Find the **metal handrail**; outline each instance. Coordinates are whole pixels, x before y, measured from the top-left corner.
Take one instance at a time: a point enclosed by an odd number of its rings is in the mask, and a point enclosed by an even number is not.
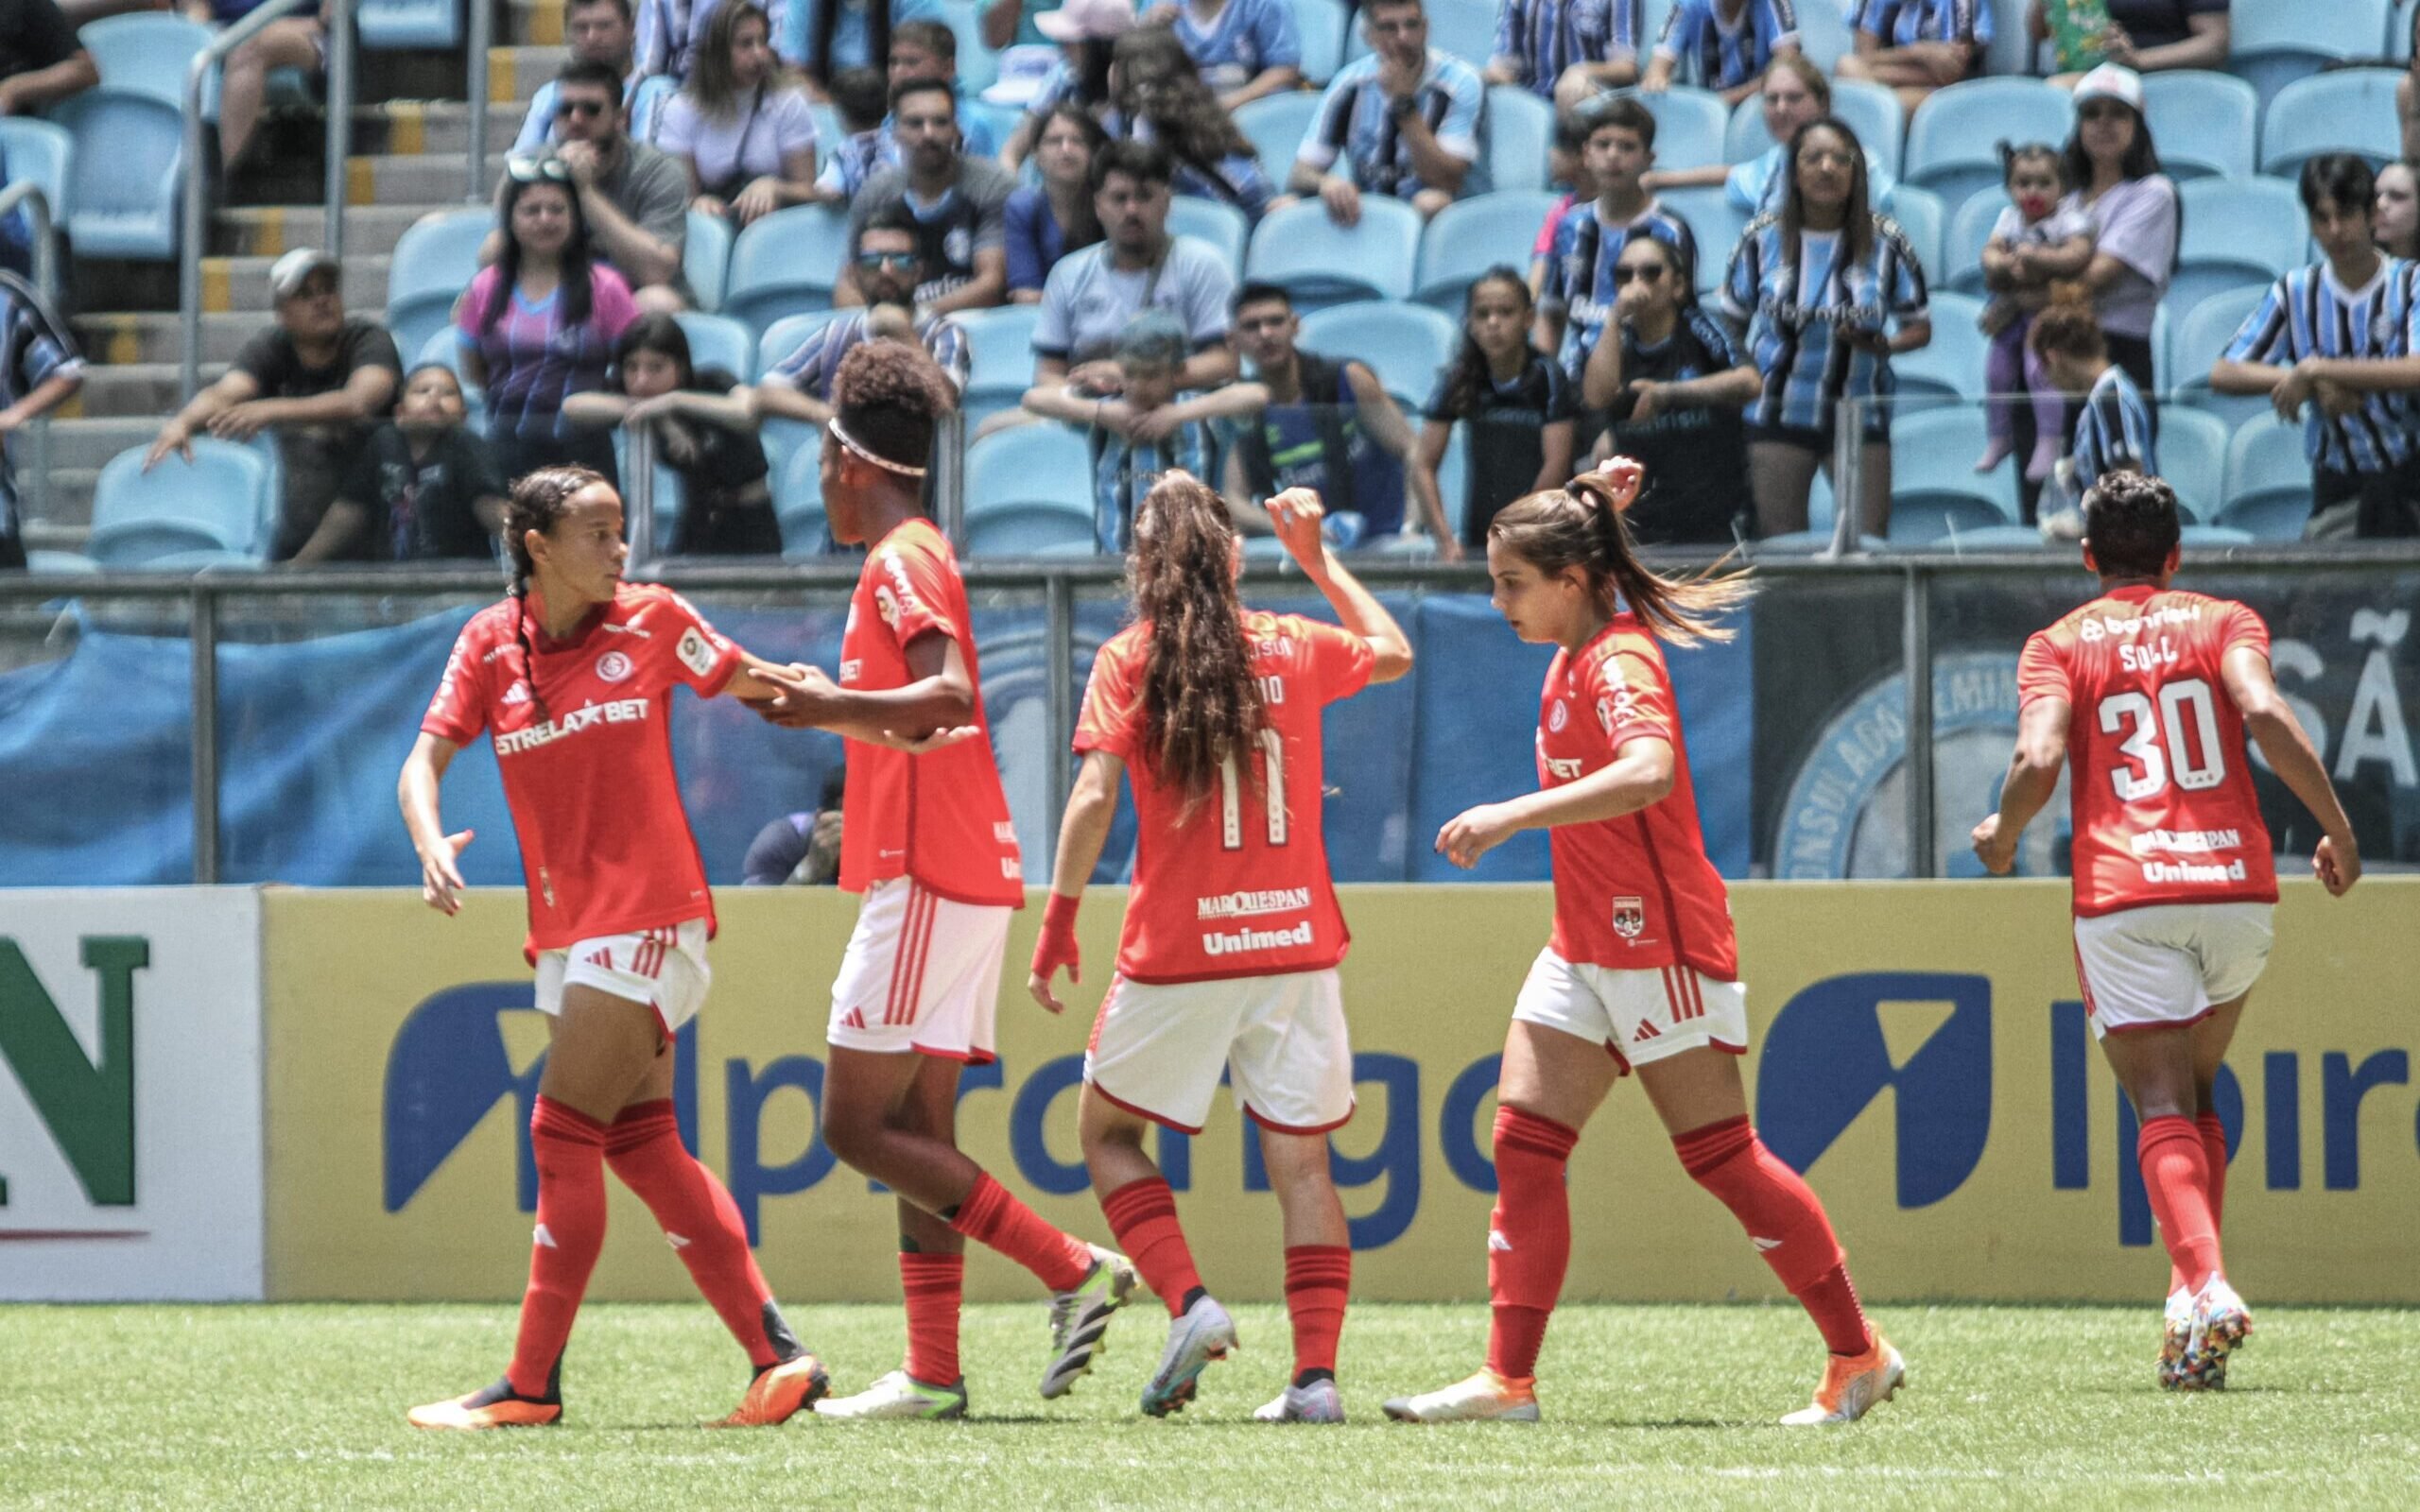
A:
[[[201,310],[200,262],[207,237],[202,100],[212,72],[233,51],[274,22],[322,0],[268,0],[220,33],[189,63],[183,102],[184,174],[180,255],[181,355],[180,387],[182,401],[190,401],[199,387]],[[323,251],[340,264],[343,256],[343,224],[354,91],[355,0],[323,0],[329,20],[326,105]]]
[[[486,176],[488,120],[491,89],[489,55],[493,45],[493,0],[469,0],[465,99],[468,107],[468,172],[465,202],[483,203],[488,194]]]
[[[53,215],[46,195],[31,180],[20,180],[0,191],[0,220],[4,220],[21,205],[27,209],[32,224],[31,249],[34,285],[56,313],[60,299],[59,274]],[[31,422],[26,456],[34,486],[20,498],[28,507],[20,513],[22,519],[47,517],[50,492],[49,418],[45,415]]]

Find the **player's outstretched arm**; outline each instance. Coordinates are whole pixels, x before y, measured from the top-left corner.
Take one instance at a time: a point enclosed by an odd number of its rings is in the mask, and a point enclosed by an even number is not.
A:
[[[911,680],[898,688],[880,690],[846,689],[812,666],[786,668],[775,696],[757,710],[768,721],[786,728],[826,730],[850,738],[918,750],[951,742],[942,737],[973,731],[976,718],[973,683],[958,643],[936,629],[919,635],[904,647]]]
[[[2072,708],[2064,698],[2041,697],[2027,704],[2020,718],[2020,730],[2008,775],[2003,783],[1998,810],[1977,825],[1970,837],[1978,858],[1993,874],[2007,874],[2013,869],[2017,843],[2025,828],[2053,796],[2065,758]]]
[[[439,813],[439,786],[458,747],[454,743],[424,731],[419,735],[399,777],[398,798],[403,818],[422,865],[424,900],[432,907],[450,916],[460,911],[459,896],[466,885],[458,869],[458,856],[475,835],[471,830],[446,834]]]
[[[1082,893],[1097,866],[1114,820],[1125,763],[1115,754],[1098,749],[1087,753],[1077,776],[1062,823],[1049,898],[1031,964],[1028,986],[1034,1000],[1055,1014],[1065,1006],[1051,989],[1055,971],[1064,967],[1071,982],[1080,983],[1080,956],[1074,930]]]
[[[1469,868],[1485,853],[1521,831],[1616,818],[1645,808],[1668,796],[1673,785],[1676,763],[1672,745],[1661,738],[1642,737],[1624,742],[1609,765],[1575,782],[1499,803],[1479,805],[1459,815],[1441,829],[1433,848],[1458,867]]]
[[[2320,823],[2324,833],[2313,857],[2314,873],[2332,895],[2341,896],[2359,880],[2362,865],[2351,826],[2313,745],[2282,695],[2276,689],[2268,657],[2250,645],[2238,645],[2227,652],[2221,668],[2227,692],[2241,713],[2247,731],[2272,769]]]
[[[1388,683],[1408,674],[1413,662],[1408,639],[1392,617],[1328,548],[1321,525],[1324,508],[1315,490],[1298,488],[1286,490],[1266,502],[1270,520],[1287,551],[1336,610],[1344,627],[1367,642],[1374,656],[1371,682]]]

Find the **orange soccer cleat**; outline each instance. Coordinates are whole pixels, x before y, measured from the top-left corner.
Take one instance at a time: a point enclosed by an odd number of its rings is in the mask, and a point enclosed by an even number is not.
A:
[[[1900,1354],[1876,1331],[1867,1352],[1854,1358],[1830,1355],[1824,1379],[1808,1406],[1783,1417],[1781,1423],[1798,1426],[1853,1422],[1880,1402],[1890,1400],[1905,1382],[1905,1367]]]
[[[508,1380],[501,1380],[490,1387],[463,1397],[417,1407],[407,1412],[407,1421],[414,1427],[428,1429],[472,1430],[551,1425],[561,1420],[562,1410],[558,1392],[550,1388],[547,1400],[525,1397],[514,1392]]]
[[[813,1354],[803,1353],[757,1373],[738,1407],[714,1426],[728,1428],[774,1426],[811,1406],[828,1391],[829,1378],[826,1369]]]

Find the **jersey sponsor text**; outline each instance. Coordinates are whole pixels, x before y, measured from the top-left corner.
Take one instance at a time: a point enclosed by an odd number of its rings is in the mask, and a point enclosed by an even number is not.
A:
[[[616,724],[646,719],[649,701],[646,696],[593,704],[521,730],[496,732],[493,738],[496,753],[501,757],[528,750],[604,724]]]

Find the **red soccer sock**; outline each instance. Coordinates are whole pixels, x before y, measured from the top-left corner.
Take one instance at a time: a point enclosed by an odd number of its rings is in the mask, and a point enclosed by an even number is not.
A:
[[[1349,1246],[1289,1246],[1286,1250],[1286,1299],[1292,1327],[1296,1385],[1305,1384],[1310,1371],[1333,1377],[1349,1291],[1352,1253]]]
[[[779,1312],[747,1242],[743,1221],[726,1189],[682,1143],[671,1101],[656,1100],[626,1108],[604,1136],[606,1159],[614,1174],[646,1203],[699,1288],[759,1370],[785,1357],[769,1334],[779,1324]]]
[[[532,1398],[548,1396],[561,1356],[601,1247],[607,1218],[603,1165],[604,1127],[592,1118],[541,1095],[535,1099],[530,1128],[540,1185],[528,1281],[522,1305],[513,1356],[506,1376],[514,1393]]]
[[[959,1351],[963,1269],[963,1256],[903,1252],[898,1256],[908,1323],[907,1374],[917,1381],[933,1385],[950,1385],[961,1378]]]
[[[1558,1299],[1568,1263],[1571,1229],[1564,1171],[1579,1132],[1566,1126],[1509,1106],[1499,1106],[1494,1125],[1494,1148],[1499,1193],[1490,1222],[1489,1266],[1492,1321],[1487,1365],[1499,1376],[1512,1380],[1532,1379],[1549,1315]]]
[[[1089,1246],[1047,1223],[985,1172],[980,1174],[950,1222],[954,1230],[987,1246],[1027,1267],[1052,1292],[1068,1292],[1081,1283],[1094,1263]]]
[[[2202,1135],[2193,1122],[2176,1114],[2146,1120],[2139,1133],[2137,1154],[2146,1192],[2162,1238],[2170,1255],[2174,1274],[2183,1278],[2183,1284],[2198,1293],[2210,1276],[2222,1270],[2208,1164]]]
[[[1125,1184],[1101,1199],[1102,1209],[1119,1246],[1173,1317],[1182,1313],[1185,1297],[1202,1285],[1181,1227],[1168,1182],[1157,1176]]]
[[[2202,1114],[2194,1122],[2203,1144],[2208,1174],[2208,1190],[2213,1233],[2222,1233],[2224,1195],[2227,1178],[2226,1137],[2222,1122],[2214,1114]],[[2172,1263],[2169,1292],[2187,1287],[2189,1280]]]
[[[1820,1202],[1799,1174],[1772,1154],[1757,1137],[1744,1113],[1674,1136],[1673,1144],[1687,1173],[1734,1212],[1783,1285],[1806,1308],[1832,1353],[1858,1356],[1873,1347],[1871,1332],[1844,1266],[1844,1256]]]

